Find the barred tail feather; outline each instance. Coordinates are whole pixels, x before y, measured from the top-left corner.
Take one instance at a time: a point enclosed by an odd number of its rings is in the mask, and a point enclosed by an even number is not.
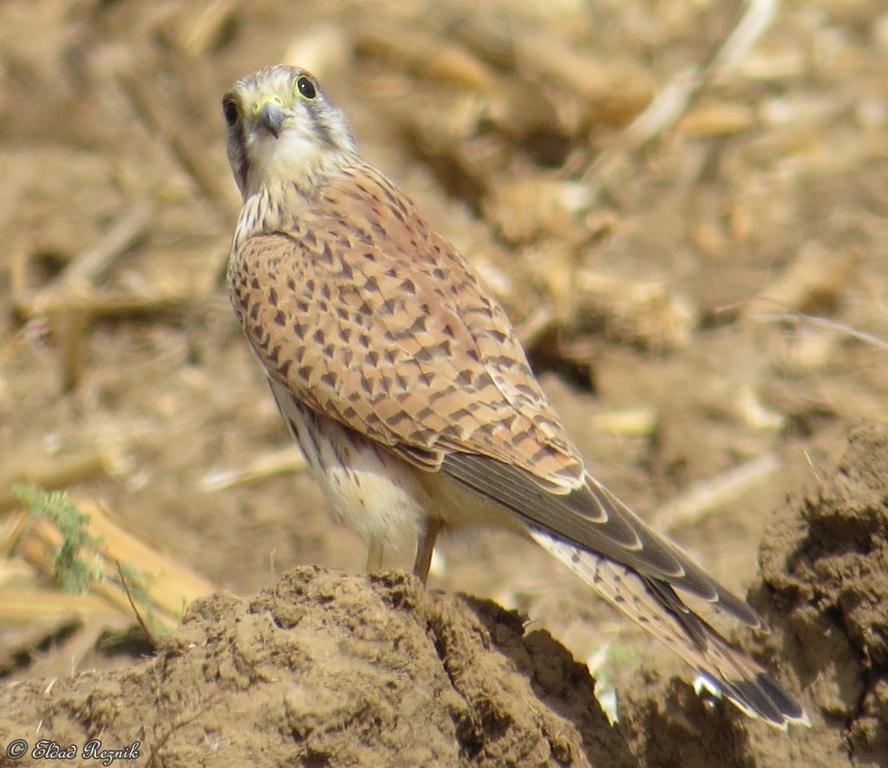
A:
[[[663,642],[698,671],[709,689],[724,696],[748,716],[761,718],[775,727],[785,729],[789,723],[810,725],[804,710],[756,663],[740,651],[732,647],[722,635],[685,605],[667,582],[641,575],[632,569],[539,530],[530,530],[529,534],[539,545],[580,577],[610,603]]]

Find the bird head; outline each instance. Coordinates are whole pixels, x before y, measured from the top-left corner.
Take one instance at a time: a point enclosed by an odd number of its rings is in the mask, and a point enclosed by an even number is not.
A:
[[[314,184],[318,175],[334,168],[356,152],[354,137],[344,115],[326,96],[313,76],[301,68],[279,65],[265,68],[238,80],[222,99],[223,114],[228,127],[228,156],[234,175],[244,199],[263,187],[282,182],[290,182],[306,190]]]

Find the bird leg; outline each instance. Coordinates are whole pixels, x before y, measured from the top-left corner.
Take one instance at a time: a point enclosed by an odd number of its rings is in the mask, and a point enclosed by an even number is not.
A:
[[[443,525],[441,521],[436,519],[431,519],[428,522],[425,530],[418,540],[416,558],[414,564],[413,571],[414,575],[420,579],[424,585],[426,584],[436,539]]]
[[[366,565],[366,572],[371,573],[381,570],[383,561],[383,542],[381,538],[372,537],[369,543],[367,560]]]

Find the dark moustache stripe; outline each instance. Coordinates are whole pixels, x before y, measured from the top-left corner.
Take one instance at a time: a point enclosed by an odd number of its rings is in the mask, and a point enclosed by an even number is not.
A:
[[[315,104],[307,104],[307,111],[310,118],[311,128],[316,137],[328,148],[335,149],[336,145],[332,133],[324,121],[321,115],[319,114]]]

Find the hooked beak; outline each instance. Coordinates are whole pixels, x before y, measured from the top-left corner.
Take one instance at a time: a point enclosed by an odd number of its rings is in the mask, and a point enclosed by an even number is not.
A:
[[[286,117],[280,106],[272,102],[268,102],[261,107],[259,114],[259,122],[277,139],[282,131]]]

